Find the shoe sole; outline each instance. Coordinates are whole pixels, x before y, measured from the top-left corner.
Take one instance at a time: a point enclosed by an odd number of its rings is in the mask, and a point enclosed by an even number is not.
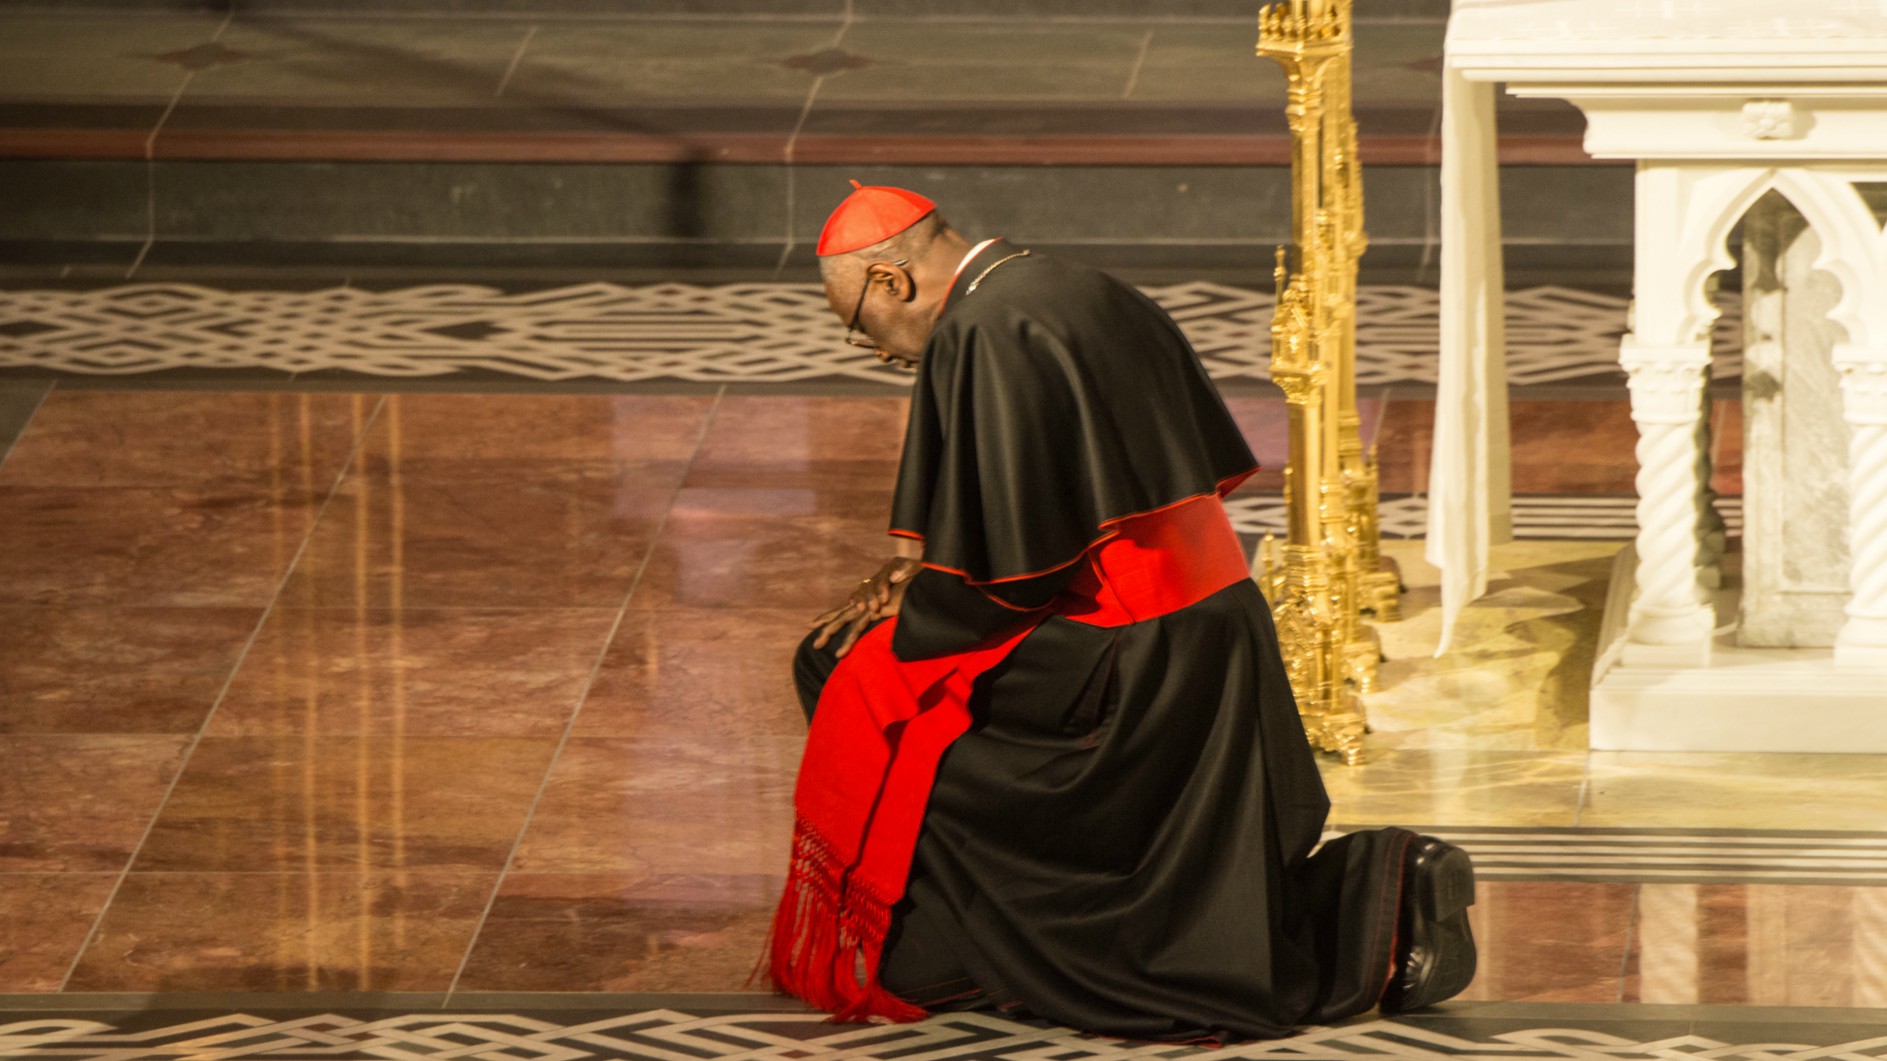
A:
[[[1431,862],[1411,885],[1416,889],[1414,914],[1427,923],[1429,946],[1439,946],[1432,960],[1441,963],[1428,970],[1418,991],[1406,997],[1395,983],[1387,989],[1381,1003],[1382,1012],[1391,1015],[1427,1007],[1458,994],[1472,982],[1478,962],[1467,919],[1467,908],[1475,903],[1475,884],[1472,863],[1466,853],[1451,845]]]
[[[1437,861],[1431,877],[1432,889],[1420,897],[1424,908],[1422,912],[1429,921],[1439,922],[1459,914],[1475,903],[1475,880],[1471,861],[1465,852],[1451,846]]]

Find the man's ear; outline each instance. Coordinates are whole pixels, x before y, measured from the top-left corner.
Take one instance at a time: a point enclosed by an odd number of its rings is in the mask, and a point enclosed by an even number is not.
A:
[[[874,262],[868,269],[869,282],[882,287],[895,299],[902,302],[909,302],[915,297],[916,287],[914,279],[906,267],[889,262]]]

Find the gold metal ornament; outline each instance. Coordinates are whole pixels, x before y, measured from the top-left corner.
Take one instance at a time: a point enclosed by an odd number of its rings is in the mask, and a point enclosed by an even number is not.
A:
[[[1268,535],[1261,549],[1257,579],[1272,607],[1299,711],[1313,745],[1354,765],[1364,761],[1365,716],[1361,697],[1375,687],[1381,655],[1377,633],[1361,619],[1365,611],[1384,621],[1399,619],[1400,574],[1380,556],[1377,455],[1362,446],[1355,383],[1355,319],[1357,262],[1367,245],[1351,96],[1352,0],[1282,0],[1260,10],[1257,54],[1276,60],[1288,76],[1287,116],[1293,136],[1293,236],[1298,269],[1287,270],[1286,250],[1279,247],[1275,272],[1278,294],[1272,325],[1271,376],[1287,396],[1291,446],[1286,476],[1287,536],[1282,548]]]

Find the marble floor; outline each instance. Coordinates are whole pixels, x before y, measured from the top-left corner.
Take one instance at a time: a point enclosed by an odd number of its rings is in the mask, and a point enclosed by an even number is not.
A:
[[[0,539],[0,1004],[39,1017],[122,1000],[233,992],[492,1005],[493,993],[556,992],[635,999],[697,992],[695,1014],[770,1007],[748,980],[786,859],[790,788],[804,731],[785,664],[810,617],[878,559],[905,406],[902,397],[729,393],[534,394],[103,389],[6,382],[1,393]],[[1483,966],[1455,1018],[1667,1020],[1698,1034],[1745,1019],[1880,1035],[1853,1013],[1887,1008],[1887,760],[1869,756],[1625,755],[1586,752],[1582,691],[1614,541],[1529,541],[1502,548],[1491,589],[1438,660],[1435,581],[1415,542],[1389,542],[1410,582],[1405,621],[1390,626],[1368,765],[1327,765],[1337,827],[1403,822],[1460,838],[1486,866],[1475,915]],[[1515,489],[1600,498],[1630,494],[1633,432],[1622,398],[1516,398]],[[1389,492],[1423,491],[1432,403],[1388,394],[1369,409]],[[1267,465],[1282,466],[1281,399],[1232,398],[1234,410]],[[1722,489],[1736,491],[1734,430],[1718,455]],[[1276,492],[1275,473],[1245,489]]]

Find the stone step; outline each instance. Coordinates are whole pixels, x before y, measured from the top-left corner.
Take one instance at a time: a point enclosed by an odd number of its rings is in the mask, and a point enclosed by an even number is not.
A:
[[[445,278],[551,271],[636,282],[671,278],[810,279],[817,275],[812,250],[825,214],[849,191],[848,179],[922,188],[966,235],[1003,235],[1148,280],[1204,278],[1268,287],[1274,248],[1290,240],[1290,173],[1278,167],[767,166],[444,163],[173,162],[0,160],[0,184],[14,193],[0,200],[0,278],[24,273],[156,279],[236,267],[338,278],[429,270]],[[1509,282],[1603,287],[1625,282],[1631,259],[1630,171],[1609,167],[1522,167],[1504,179]],[[1371,244],[1362,261],[1366,283],[1434,283],[1439,260],[1437,171],[1432,167],[1383,166],[1364,174]]]
[[[1114,0],[942,0],[738,0],[334,2],[221,4],[164,0],[86,0],[0,9],[0,187],[0,275],[162,278],[237,267],[351,276],[367,271],[569,270],[630,281],[672,275],[799,279],[812,275],[810,243],[849,179],[924,187],[967,233],[1004,233],[1149,279],[1185,276],[1263,283],[1275,245],[1288,239],[1290,149],[1282,72],[1253,54],[1255,6],[1216,0],[1151,5]],[[1433,282],[1437,251],[1438,70],[1445,5],[1427,0],[1369,0],[1359,17],[1356,100],[1372,247],[1364,268],[1374,282]],[[1503,105],[1509,261],[1518,282],[1617,283],[1629,264],[1628,168],[1595,165],[1579,150],[1580,116],[1565,106],[1511,100]]]

